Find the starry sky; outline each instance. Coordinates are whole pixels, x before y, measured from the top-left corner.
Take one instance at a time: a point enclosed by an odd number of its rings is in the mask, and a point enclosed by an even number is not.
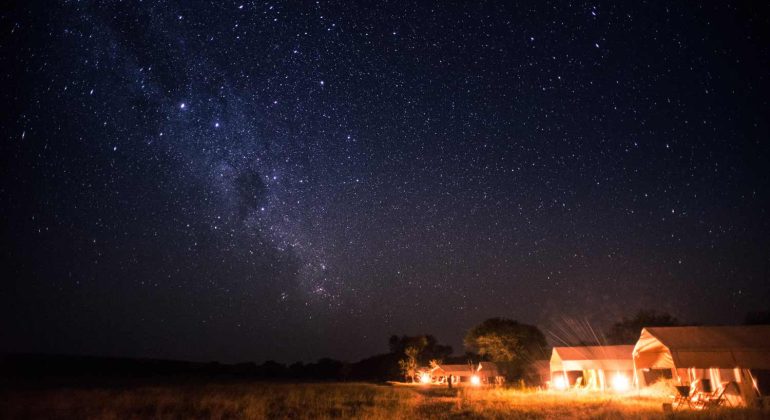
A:
[[[32,1],[5,5],[0,13],[0,209],[0,346],[2,350],[226,361],[312,360],[325,355],[350,361],[386,350],[390,334],[430,333],[459,352],[464,332],[487,317],[509,317],[552,331],[568,320],[583,320],[600,329],[641,308],[662,310],[693,323],[733,323],[770,302],[770,144],[770,13],[767,6],[684,2],[408,2]]]

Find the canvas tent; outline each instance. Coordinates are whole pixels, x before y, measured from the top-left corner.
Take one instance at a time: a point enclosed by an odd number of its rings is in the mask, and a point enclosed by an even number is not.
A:
[[[611,375],[623,375],[628,378],[633,377],[632,372],[634,368],[632,357],[633,345],[616,345],[612,346],[591,346],[553,347],[550,365],[552,384],[559,375],[567,381],[566,386],[575,386],[579,382],[581,386],[585,386],[591,388],[606,389]]]
[[[453,383],[466,384],[471,383],[471,378],[475,376],[479,378],[480,384],[496,384],[502,382],[502,377],[496,365],[491,362],[481,362],[477,364],[443,364],[439,365],[430,371],[431,381],[435,383],[445,383],[446,379],[451,375],[453,378]]]
[[[721,326],[715,327],[695,326],[693,327],[656,327],[644,328],[633,351],[634,364],[640,384],[644,386],[642,371],[652,369],[670,369],[672,378],[682,385],[687,385],[698,379],[708,379],[719,388],[731,382],[737,383],[744,401],[749,403],[755,399],[759,391],[751,370],[764,371],[770,370],[770,326]]]
[[[476,375],[480,377],[482,384],[498,384],[503,382],[503,376],[499,371],[496,364],[492,362],[480,362],[477,367],[476,371]]]

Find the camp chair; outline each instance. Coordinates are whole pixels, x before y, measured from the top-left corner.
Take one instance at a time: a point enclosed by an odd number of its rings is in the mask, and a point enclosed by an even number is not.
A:
[[[714,395],[714,391],[712,391],[711,381],[708,379],[699,379],[692,383],[691,388],[691,397],[692,407],[699,409],[703,408],[709,399]]]
[[[712,393],[703,392],[699,393],[697,398],[693,402],[693,406],[698,409],[711,408],[715,408],[720,406],[724,403],[730,404],[724,397],[726,388],[728,387],[724,386],[720,389],[715,389]]]
[[[722,386],[723,390],[722,395],[722,400],[720,403],[721,406],[725,406],[734,407],[741,405],[743,400],[738,383],[734,381],[723,382]]]
[[[692,408],[690,395],[691,391],[691,387],[688,385],[683,385],[681,386],[676,386],[677,394],[672,404],[672,408],[675,409],[682,406],[682,404],[686,404],[688,407]]]
[[[730,405],[730,404],[725,397],[725,392],[729,386],[729,382],[723,383],[721,387],[713,390],[713,392],[706,392],[711,390],[710,382],[704,382],[703,391],[698,394],[695,403],[694,401],[695,408],[702,409],[715,408],[725,404]]]
[[[725,403],[730,404],[724,397],[725,391],[727,389],[726,385],[719,390],[715,390],[714,394],[706,399],[703,404],[702,408],[706,409],[719,407]]]

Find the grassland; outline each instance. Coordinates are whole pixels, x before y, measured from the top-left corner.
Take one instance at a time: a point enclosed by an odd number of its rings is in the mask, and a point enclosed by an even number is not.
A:
[[[673,418],[662,411],[661,404],[666,400],[659,397],[623,397],[608,395],[524,391],[508,389],[428,389],[417,387],[396,387],[357,383],[276,384],[258,383],[222,383],[214,384],[145,386],[116,388],[67,388],[0,391],[0,418],[24,419],[29,418],[106,419],[157,418],[167,419],[198,418],[224,419],[239,418],[357,418],[380,419],[411,418],[472,418],[477,419],[544,418]],[[702,412],[684,412],[675,414],[675,418],[712,418],[757,419],[770,417],[770,412],[757,409],[722,409]]]

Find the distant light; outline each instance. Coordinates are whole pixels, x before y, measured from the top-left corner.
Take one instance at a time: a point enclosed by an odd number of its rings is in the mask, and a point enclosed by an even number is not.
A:
[[[186,104],[185,103],[181,103],[180,105],[180,109],[184,109],[186,108]]]
[[[430,374],[426,373],[422,373],[420,376],[420,382],[424,384],[432,383],[431,382],[431,378]]]
[[[325,84],[323,80],[321,80],[320,83],[321,86],[325,86],[323,85]]]
[[[214,124],[215,128],[219,128],[220,124],[217,122]]]
[[[618,392],[625,392],[629,390],[630,386],[630,382],[629,378],[625,375],[620,373],[616,373],[618,374],[614,375],[611,381],[611,385],[614,390]]]
[[[473,386],[477,386],[481,385],[481,380],[478,375],[473,375],[472,377],[471,375],[470,381]]]
[[[566,379],[563,375],[557,375],[553,380],[553,388],[557,389],[558,390],[564,390],[568,387],[568,383]]]

